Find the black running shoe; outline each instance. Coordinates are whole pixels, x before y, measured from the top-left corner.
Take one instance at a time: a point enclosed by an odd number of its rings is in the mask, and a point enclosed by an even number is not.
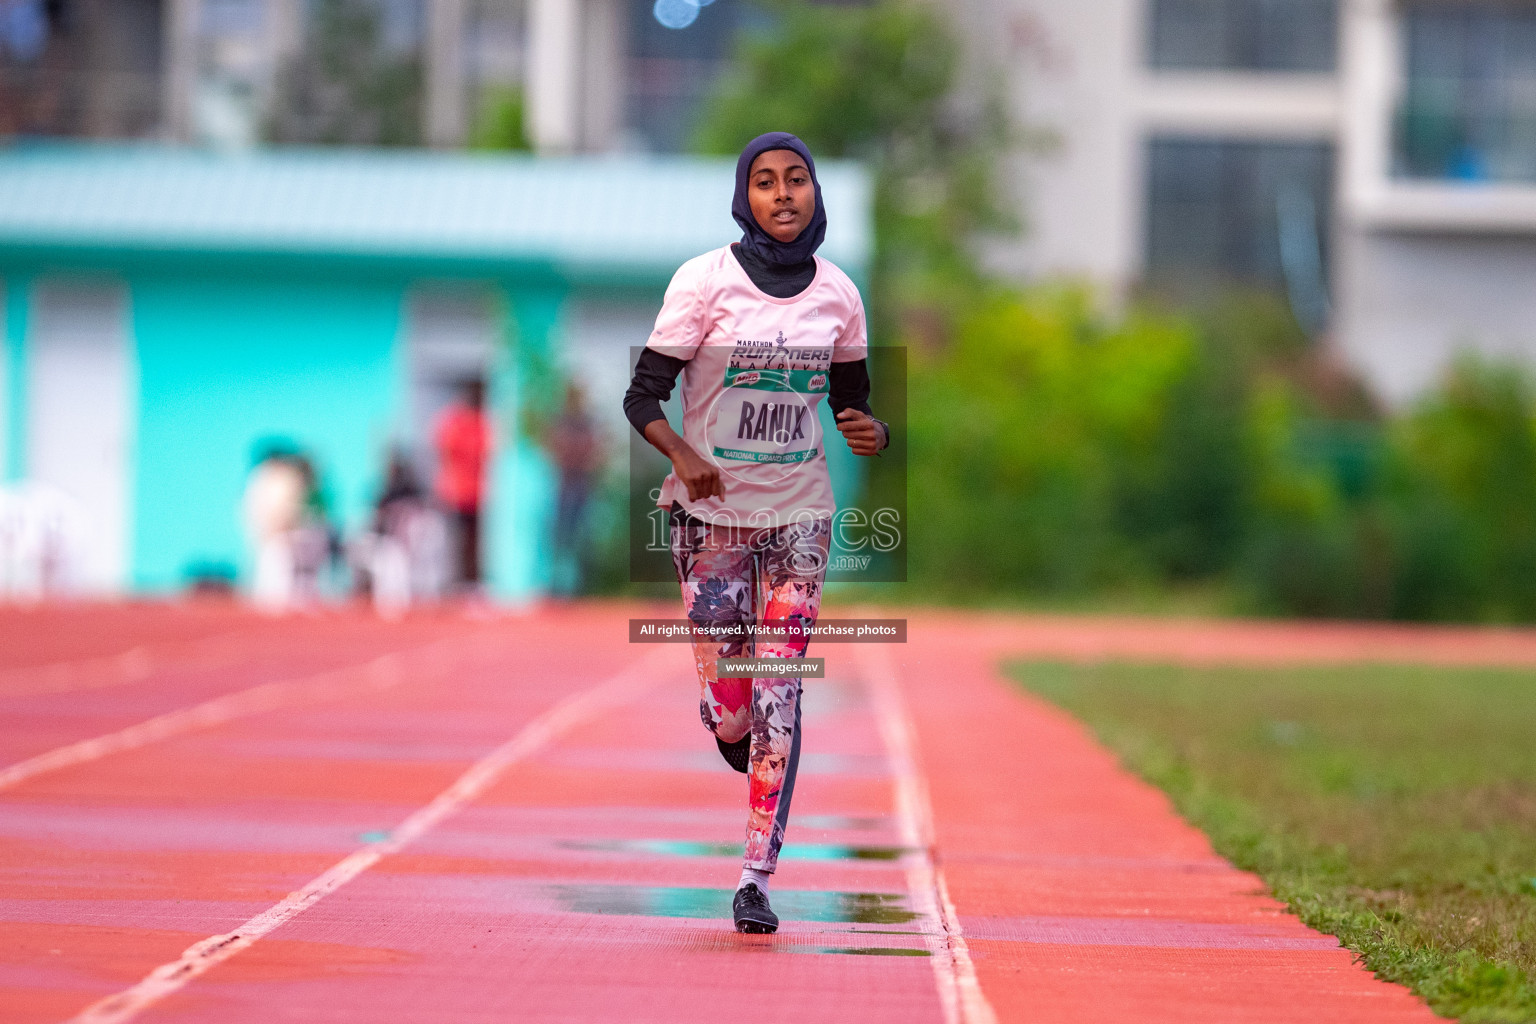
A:
[[[749,734],[735,743],[726,743],[717,737],[717,745],[725,761],[736,771],[742,773],[748,773],[750,765],[751,736]]]
[[[736,930],[741,933],[762,934],[771,934],[777,931],[779,919],[772,911],[767,897],[755,883],[749,883],[737,890],[733,903],[733,911]]]

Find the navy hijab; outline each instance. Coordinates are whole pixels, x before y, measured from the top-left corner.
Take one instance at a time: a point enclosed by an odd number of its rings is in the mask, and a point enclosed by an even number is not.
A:
[[[827,224],[825,209],[813,159],[804,143],[794,135],[784,132],[773,132],[759,136],[748,144],[738,159],[732,215],[744,232],[740,245],[747,252],[769,263],[786,267],[809,261],[824,240]],[[752,213],[748,196],[750,170],[754,161],[763,153],[780,149],[792,151],[802,158],[813,182],[816,206],[812,220],[798,237],[787,243],[776,240],[758,224]]]

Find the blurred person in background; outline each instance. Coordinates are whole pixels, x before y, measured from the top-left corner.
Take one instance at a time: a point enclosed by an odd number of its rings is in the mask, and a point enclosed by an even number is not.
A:
[[[485,385],[482,379],[470,379],[462,385],[460,398],[443,412],[434,430],[434,440],[439,460],[435,494],[452,522],[457,559],[454,581],[461,593],[471,596],[480,595],[482,577],[480,536],[486,466],[492,449],[493,437],[490,421],[484,410]]]
[[[377,612],[387,617],[396,617],[414,603],[439,597],[443,583],[447,553],[446,539],[440,518],[405,452],[396,447],[390,453],[384,486],[376,500],[371,528],[353,544],[351,554],[359,592],[370,596]]]
[[[69,596],[79,592],[84,582],[85,565],[92,538],[87,512],[80,502],[56,487],[36,481],[23,481],[0,489],[0,595],[30,602]]]
[[[303,501],[300,519],[292,539],[294,558],[294,595],[297,606],[308,607],[318,603],[327,571],[335,564],[340,554],[340,533],[332,524],[328,502],[318,473],[310,457],[301,452],[292,457],[303,483]]]
[[[334,547],[323,495],[311,460],[286,442],[265,445],[249,476],[243,498],[244,517],[255,568],[251,597],[259,608],[276,612],[313,605],[319,600],[321,575],[330,563]]]
[[[586,406],[584,393],[579,385],[571,384],[566,389],[563,409],[548,431],[547,446],[556,464],[559,476],[554,537],[556,565],[555,592],[568,597],[580,592],[584,576],[584,520],[593,482],[601,467],[603,455],[600,433]]]
[[[780,924],[768,901],[768,886],[783,843],[800,752],[801,678],[721,676],[720,658],[803,659],[821,602],[835,503],[816,413],[827,397],[838,428],[853,454],[872,457],[889,443],[888,428],[870,414],[865,312],[859,290],[839,268],[815,254],[826,234],[827,220],[811,154],[800,139],[778,131],[749,142],[737,163],[732,215],[744,232],[740,242],[689,260],[674,276],[623,403],[631,425],[672,463],[657,504],[670,509],[672,552],[688,619],[700,632],[692,641],[701,689],[699,712],[728,765],[749,775],[749,809],[744,864],[732,908],[737,931],[772,934]],[[661,408],[682,376],[683,435],[674,432]],[[783,640],[755,640],[749,631],[770,622],[787,633]]]
[[[308,484],[305,474],[296,461],[297,452],[286,443],[269,443],[262,448],[248,477],[242,501],[244,522],[254,567],[251,599],[263,610],[281,611],[291,607],[295,599],[296,556],[294,538],[304,518]]]

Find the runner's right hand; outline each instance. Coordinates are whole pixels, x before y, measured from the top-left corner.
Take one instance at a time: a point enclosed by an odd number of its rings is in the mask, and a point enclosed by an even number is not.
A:
[[[684,445],[672,458],[673,472],[688,489],[690,501],[696,502],[708,497],[724,497],[723,483],[718,467],[699,456],[691,447]]]

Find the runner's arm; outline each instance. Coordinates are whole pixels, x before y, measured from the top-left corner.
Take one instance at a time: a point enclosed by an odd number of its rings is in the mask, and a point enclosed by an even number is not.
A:
[[[670,398],[678,377],[686,364],[686,360],[666,355],[647,346],[641,351],[632,380],[623,402],[626,417],[637,432],[646,437],[646,426],[653,421],[666,419],[660,405]]]
[[[874,454],[890,445],[890,429],[888,424],[874,417],[868,401],[871,388],[866,359],[858,359],[844,362],[833,362],[830,368],[829,391],[829,403],[840,430],[857,454]],[[864,418],[868,419],[874,431],[873,436],[865,433]],[[850,409],[864,415],[844,417],[843,412]],[[872,441],[874,450],[862,450]]]
[[[717,467],[700,457],[669,424],[660,405],[669,398],[686,361],[645,347],[638,358],[634,376],[624,401],[625,413],[631,424],[648,442],[672,462],[674,474],[687,486],[690,501],[697,501],[710,496],[724,497],[723,482]]]

